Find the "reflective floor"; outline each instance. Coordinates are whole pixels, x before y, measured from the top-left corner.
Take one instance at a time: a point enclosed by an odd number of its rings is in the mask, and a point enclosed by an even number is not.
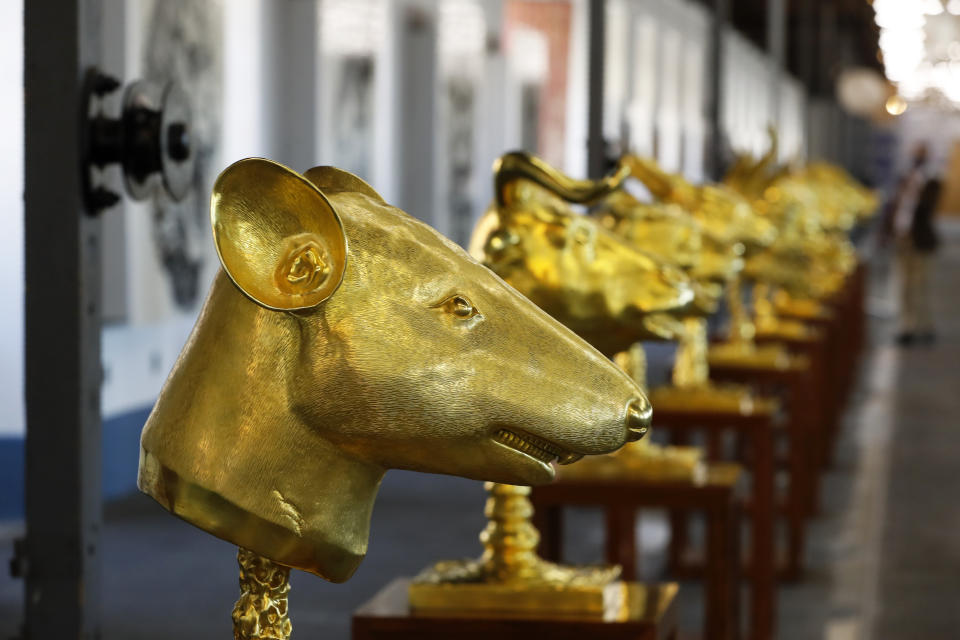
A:
[[[935,307],[940,338],[934,347],[904,349],[893,346],[894,320],[875,316],[871,323],[871,347],[863,363],[859,385],[850,403],[834,465],[823,481],[823,513],[812,525],[809,536],[809,573],[801,583],[782,587],[778,614],[780,639],[955,638],[960,623],[960,378],[960,234],[955,232],[938,257],[935,272]],[[235,549],[169,516],[146,498],[135,496],[108,507],[103,547],[104,575],[104,640],[192,638],[231,638],[229,614],[236,594]],[[351,582],[336,586],[302,573],[294,576],[290,602],[295,638],[349,638],[350,612],[395,576],[413,574],[434,560],[478,555],[477,534],[483,525],[481,485],[457,479],[390,472],[375,509],[369,555]],[[599,513],[574,512],[568,520],[569,560],[598,561],[603,556]],[[637,530],[644,548],[643,573],[655,579],[668,532],[659,514],[642,514]],[[0,640],[16,635],[21,616],[22,584],[0,573]],[[701,595],[695,584],[682,584],[681,608],[684,627],[695,632],[700,626]],[[17,523],[0,524],[0,559],[9,557]],[[875,277],[872,293],[883,300],[882,279]]]

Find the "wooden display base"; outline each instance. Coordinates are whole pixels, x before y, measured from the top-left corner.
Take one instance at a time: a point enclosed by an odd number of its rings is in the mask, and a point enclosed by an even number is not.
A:
[[[453,637],[462,640],[530,640],[536,638],[561,640],[677,640],[677,615],[675,602],[678,586],[674,583],[647,585],[633,582],[627,583],[627,604],[618,620],[571,617],[513,617],[501,614],[488,614],[447,612],[441,614],[412,611],[408,598],[410,578],[397,578],[354,612],[352,628],[352,640],[448,640]]]
[[[740,637],[739,587],[740,583],[740,516],[736,490],[741,474],[739,465],[728,463],[715,463],[707,466],[704,482],[699,483],[670,481],[647,481],[634,478],[562,479],[552,484],[535,488],[530,496],[535,508],[534,522],[541,534],[540,554],[550,560],[561,561],[562,539],[562,509],[567,506],[599,506],[604,508],[606,517],[606,562],[622,565],[624,579],[635,578],[637,561],[635,526],[636,510],[642,508],[661,508],[676,512],[700,511],[706,515],[707,550],[705,573],[699,578],[705,581],[705,609],[703,637],[707,640],[732,640]]]
[[[758,331],[754,341],[761,344],[776,342],[786,344],[793,352],[805,355],[810,358],[815,380],[819,383],[817,394],[819,398],[822,430],[826,435],[818,444],[818,450],[811,452],[823,467],[831,463],[835,443],[844,406],[855,381],[859,358],[865,343],[866,330],[864,305],[866,282],[866,265],[861,261],[841,291],[829,303],[833,311],[830,320],[811,321],[810,325],[819,328],[817,337],[791,339],[776,335],[767,335]]]
[[[769,640],[775,636],[776,582],[775,548],[774,455],[773,445],[776,414],[766,412],[749,414],[667,409],[656,407],[652,424],[655,430],[668,433],[673,444],[689,445],[692,434],[703,432],[707,438],[706,456],[709,461],[723,461],[722,441],[724,434],[733,434],[749,448],[750,496],[753,516],[750,520],[749,548],[752,561],[749,577],[751,582],[749,636],[753,640]],[[676,567],[687,545],[687,513],[675,510],[671,516],[671,564]]]
[[[711,377],[721,381],[749,384],[758,393],[779,396],[786,408],[787,422],[786,430],[789,479],[786,499],[783,505],[787,528],[786,565],[780,576],[786,580],[799,580],[804,569],[805,537],[807,518],[815,515],[819,508],[819,484],[820,474],[819,453],[829,435],[823,429],[821,405],[817,381],[808,360],[785,369],[757,368],[733,364],[711,365]]]

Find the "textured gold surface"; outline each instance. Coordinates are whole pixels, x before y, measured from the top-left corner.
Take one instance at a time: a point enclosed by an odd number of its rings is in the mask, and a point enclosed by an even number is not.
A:
[[[728,280],[727,300],[730,317],[729,340],[724,343],[707,347],[705,334],[688,321],[687,334],[678,353],[674,383],[689,391],[657,389],[662,407],[682,407],[687,401],[692,408],[732,411],[753,411],[754,401],[745,389],[710,387],[707,383],[709,363],[746,367],[767,367],[779,369],[804,366],[782,345],[756,345],[753,340],[758,334],[793,339],[809,336],[812,330],[796,320],[782,318],[775,313],[778,305],[784,313],[812,317],[821,312],[823,304],[810,296],[827,295],[841,286],[833,270],[816,266],[832,251],[843,253],[842,243],[813,243],[800,239],[811,217],[800,216],[798,199],[781,205],[778,216],[761,216],[745,195],[732,195],[733,189],[722,186],[692,186],[679,176],[668,174],[649,159],[626,156],[620,161],[657,196],[667,202],[689,207],[697,219],[712,219],[717,227],[727,227],[725,237],[732,242],[743,242],[746,250],[744,270]],[[734,169],[732,182],[748,195],[762,188],[745,160]],[[741,282],[745,278],[753,283],[753,318],[743,303]],[[761,174],[772,161],[775,151],[758,161],[752,170]],[[798,185],[791,185],[792,192],[801,198],[810,195]],[[775,190],[766,195],[774,200],[784,197]]]
[[[528,200],[526,183],[537,185],[566,202],[590,204],[619,189],[629,174],[628,168],[621,167],[611,175],[599,180],[583,180],[575,179],[562,173],[541,159],[526,152],[514,151],[503,155],[494,162],[493,169],[496,206],[501,209],[521,205]]]
[[[756,256],[754,265],[748,261],[746,272],[757,275],[761,281],[785,288],[793,296],[822,299],[838,291],[857,263],[856,252],[846,235],[856,222],[872,215],[877,205],[877,198],[840,168],[822,163],[815,163],[802,168],[776,167],[777,143],[776,131],[770,130],[771,143],[769,151],[756,162],[745,156],[739,159],[724,181],[752,201],[756,210],[776,225],[779,231],[777,241],[767,254]]]
[[[593,202],[611,185],[613,178],[595,185],[580,180],[576,197],[571,197],[570,179],[551,169],[552,180],[544,179],[544,163],[524,162],[529,157],[511,153],[510,181],[498,174],[495,180],[499,192],[511,194],[498,200],[503,203],[475,232],[472,252],[536,302],[607,353],[616,348],[615,359],[643,388],[646,364],[639,338],[677,339],[685,335],[684,316],[700,317],[715,310],[722,291],[721,283],[730,278],[742,267],[740,243],[726,241],[677,206],[645,205],[619,189],[603,195],[591,217],[600,228],[588,227],[590,238],[603,238],[606,244],[594,240],[592,246],[617,248],[613,250],[573,251],[568,243],[557,242],[559,224],[584,225],[584,218],[572,212],[566,201]],[[622,455],[586,461],[578,464],[660,479],[693,479],[703,470],[699,452],[694,449],[663,448],[644,440],[621,450]],[[632,263],[622,258],[629,255],[623,245],[634,253],[687,273],[693,298],[686,302],[677,296],[668,308],[642,302],[642,296],[650,297],[649,277],[635,270],[633,278],[590,278],[597,273],[629,275]],[[603,302],[613,295],[622,297],[641,298],[625,314]],[[579,311],[578,301],[591,300],[588,312]],[[614,174],[617,181],[628,167],[624,165]],[[617,241],[608,240],[602,231],[610,231]],[[553,237],[553,242],[539,240]]]
[[[232,614],[235,640],[288,640],[293,629],[288,616],[289,568],[277,564],[248,550],[240,548],[238,552],[238,563],[240,567],[240,583],[241,595],[235,606]]]
[[[626,155],[621,160],[621,166],[629,167],[633,176],[643,182],[653,195],[664,202],[685,207],[698,220],[709,226],[714,243],[721,247],[725,244],[735,253],[750,259],[747,264],[756,266],[756,256],[770,254],[768,248],[777,238],[777,230],[769,221],[757,215],[747,199],[726,187],[715,185],[693,186],[681,176],[664,172],[653,159]],[[731,270],[723,280],[727,286],[727,301],[731,319],[731,336],[738,341],[751,341],[754,334],[754,326],[742,300],[741,281],[745,262],[739,259],[736,270]],[[706,368],[705,353],[698,352],[699,363],[691,362],[690,355],[681,353],[678,357],[681,370],[681,378],[689,378],[691,366]],[[783,275],[784,279],[794,278],[794,275]]]
[[[705,412],[750,415],[756,413],[770,413],[776,410],[776,404],[773,400],[754,394],[749,387],[729,384],[717,385],[709,380],[708,346],[706,320],[698,318],[689,318],[684,321],[685,331],[678,346],[671,385],[652,389],[649,393],[652,402],[661,409],[676,412]]]
[[[498,168],[510,166],[509,181],[498,174],[495,179],[499,192],[506,192],[505,205],[492,207],[476,226],[470,244],[470,253],[547,312],[606,354],[611,355],[626,348],[638,340],[657,336],[659,331],[669,330],[669,322],[645,322],[652,314],[677,310],[693,302],[694,294],[690,278],[681,269],[661,263],[603,227],[593,218],[578,214],[561,197],[576,196],[575,201],[589,203],[607,195],[610,179],[593,185],[572,180],[524,154],[513,153],[497,164]],[[579,184],[579,190],[572,192],[570,182]]]
[[[568,462],[584,454],[605,454],[640,436],[649,422],[650,405],[639,388],[605,357],[429,227],[391,206],[357,177],[330,167],[313,168],[303,176],[268,160],[248,159],[230,166],[217,180],[211,203],[214,235],[225,270],[217,276],[192,334],[165,385],[142,433],[139,486],[168,510],[203,529],[281,565],[306,570],[333,581],[347,580],[365,554],[373,502],[385,469],[400,468],[523,484],[545,483],[554,477],[553,460]]]
[[[663,446],[642,441],[627,445],[613,454],[586,458],[580,463],[566,467],[558,472],[558,478],[562,480],[610,479],[641,480],[645,482],[687,482],[695,484],[702,482],[706,468],[703,451],[700,447],[684,446]]]
[[[738,348],[725,350],[727,361],[736,360],[739,365],[748,366],[762,358],[789,363],[790,355],[781,347],[765,348],[758,354],[752,344],[754,326],[742,302],[740,290],[740,270],[744,264],[740,258],[766,254],[779,233],[769,221],[758,215],[745,197],[722,185],[692,185],[681,176],[667,173],[651,159],[627,155],[620,159],[620,168],[629,167],[631,176],[641,181],[654,196],[662,201],[661,210],[667,206],[680,206],[700,225],[703,238],[711,240],[712,248],[705,255],[714,254],[710,261],[715,266],[723,258],[728,266],[706,271],[718,288],[715,297],[719,300],[721,283],[729,286],[728,301]],[[654,389],[649,393],[655,405],[664,410],[748,415],[757,412],[773,412],[777,406],[769,399],[756,396],[748,387],[736,385],[716,385],[709,380],[709,351],[705,316],[716,308],[709,305],[692,305],[682,312],[682,329],[669,338],[679,340],[671,385]],[[689,479],[701,476],[704,468],[696,452],[662,449],[642,441],[615,454],[590,463],[584,473],[599,467],[609,458],[614,468],[629,460],[637,469],[647,465],[651,476],[667,479]],[[626,235],[641,246],[651,240],[644,236],[648,225],[683,224],[680,216],[653,215],[657,207],[640,203],[631,197],[615,195],[607,198],[602,217],[609,226],[626,231]],[[663,247],[672,237],[660,230],[656,239]],[[685,258],[690,274],[697,274],[696,260]]]
[[[708,352],[708,361],[711,366],[735,366],[748,367],[753,369],[790,370],[803,370],[810,364],[806,357],[791,353],[783,344],[778,343],[758,344],[752,341],[739,340],[741,341],[731,341],[710,345]]]
[[[682,388],[667,386],[650,389],[649,396],[656,406],[665,411],[749,415],[769,415],[775,413],[777,405],[774,400],[753,394],[747,387],[729,385],[719,386],[705,385],[700,387]]]
[[[635,443],[630,443],[611,455],[590,457],[578,464],[563,469],[559,475],[563,478],[615,478],[640,479],[650,482],[699,482],[705,470],[703,450],[695,447],[662,446],[654,443],[648,437]],[[614,355],[614,362],[636,381],[641,388],[647,389],[646,373],[647,363],[642,343],[635,343],[629,349]],[[679,321],[681,329],[676,334],[682,335],[683,322]]]
[[[708,231],[702,223],[675,204],[643,203],[624,191],[618,191],[607,197],[592,213],[602,225],[660,262],[683,269],[691,277],[694,294],[692,309],[695,314],[713,313],[717,308],[723,289],[722,284],[734,278],[743,267],[743,245],[735,242],[727,244]]]
[[[632,176],[642,182],[656,198],[679,205],[701,222],[717,241],[727,244],[742,243],[747,251],[769,246],[777,237],[777,228],[769,221],[755,214],[748,199],[724,185],[709,184],[694,186],[679,175],[665,172],[653,159],[627,155],[620,159],[620,167],[628,167]]]
[[[599,616],[596,612],[582,612],[552,608],[523,611],[506,611],[498,610],[429,608],[411,609],[408,613],[413,617],[444,618],[467,618],[471,620],[489,618],[500,620],[521,619],[530,619],[571,622],[575,621],[608,622],[646,621],[657,626],[676,598],[679,588],[677,583],[646,584],[635,582],[615,583],[611,590],[619,590],[623,595],[615,595],[623,601],[621,607],[612,607]],[[396,584],[402,588],[406,579],[399,579]],[[409,597],[410,588],[408,584],[407,591]]]
[[[547,562],[536,555],[539,534],[531,522],[533,508],[529,500],[530,487],[487,483],[488,498],[485,511],[489,524],[479,536],[485,550],[479,560],[442,561],[421,572],[410,585],[410,605],[414,610],[507,612],[537,615],[552,613],[603,617],[624,606],[625,584],[619,581],[620,566],[569,567]]]

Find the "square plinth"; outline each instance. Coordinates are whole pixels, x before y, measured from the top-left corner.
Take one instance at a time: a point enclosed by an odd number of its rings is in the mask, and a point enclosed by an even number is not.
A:
[[[605,582],[590,580],[589,569],[584,571],[587,584],[558,586],[553,584],[539,583],[518,585],[480,582],[444,582],[438,583],[414,581],[409,592],[409,606],[418,615],[458,615],[468,613],[484,616],[503,615],[511,617],[616,618],[623,615],[627,601],[627,584],[617,579]]]
[[[509,614],[447,611],[427,613],[411,609],[408,594],[410,578],[397,578],[354,613],[352,631],[353,640],[396,639],[438,640],[450,638],[484,640],[528,640],[542,637],[554,640],[570,640],[586,638],[593,640],[669,640],[676,637],[677,628],[675,600],[678,588],[675,583],[649,584],[627,582],[624,607],[620,615],[613,620],[587,616],[544,614],[541,618],[526,611],[520,618]]]

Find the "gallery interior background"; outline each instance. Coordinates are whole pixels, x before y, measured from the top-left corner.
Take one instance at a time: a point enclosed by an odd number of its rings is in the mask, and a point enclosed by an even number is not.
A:
[[[391,200],[462,244],[490,199],[490,164],[506,148],[528,148],[577,176],[586,171],[588,0],[544,2],[529,0],[103,0],[103,60],[111,73],[126,80],[168,74],[184,83],[193,102],[200,152],[196,196],[183,203],[125,201],[105,216],[103,368],[104,492],[108,498],[134,490],[139,429],[188,333],[217,264],[206,228],[206,194],[217,171],[236,158],[266,156],[302,169],[315,164],[335,164],[357,172]],[[693,0],[607,0],[603,137],[656,157],[666,169],[679,171],[697,183],[707,175],[712,92],[709,7]],[[809,94],[803,83],[772,62],[769,52],[728,24],[723,35],[719,106],[723,143],[732,150],[759,153],[766,148],[768,122],[780,129],[780,158],[824,157],[842,160],[866,178],[879,171],[867,162],[867,150],[892,137],[844,114],[833,99]],[[11,63],[0,68],[0,115],[9,128],[0,141],[0,195],[6,226],[0,238],[0,295],[11,301],[23,300],[22,0],[0,3],[0,54]],[[22,516],[23,440],[23,307],[13,303],[0,318],[0,486],[0,519]],[[890,125],[903,132],[904,146],[942,126],[960,132],[960,122],[919,109]],[[888,170],[902,160],[900,147],[886,150]],[[952,150],[935,149],[943,158]]]

